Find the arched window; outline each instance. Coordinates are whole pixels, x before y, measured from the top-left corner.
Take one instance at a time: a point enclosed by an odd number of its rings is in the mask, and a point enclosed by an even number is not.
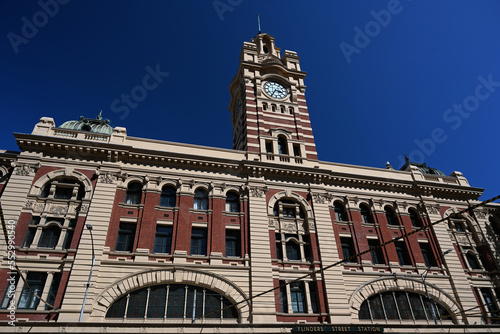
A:
[[[339,201],[335,201],[334,203],[335,219],[338,221],[348,221],[346,210],[344,204],[343,204]]]
[[[165,207],[175,207],[176,203],[176,190],[174,187],[170,186],[163,186],[162,191],[160,199],[160,206]]]
[[[489,220],[490,224],[492,229],[495,234],[500,235],[500,222],[498,218],[491,216],[490,215]]]
[[[145,319],[179,319],[179,322],[186,318],[191,319],[194,314],[194,318],[238,319],[238,311],[227,298],[216,292],[205,288],[190,285],[176,284],[161,284],[142,288],[131,292],[123,296],[117,300],[111,305],[106,314],[106,318]]]
[[[482,269],[482,268],[475,254],[474,254],[470,251],[466,253],[466,257],[469,264],[469,267],[473,270],[477,270]]]
[[[285,137],[283,136],[278,136],[278,153],[281,155],[288,155],[287,141]]]
[[[278,228],[275,233],[276,249],[276,258],[279,260],[300,261],[304,259],[308,261],[312,260],[311,240],[308,229],[306,228],[307,224],[305,221],[305,212],[301,204],[291,199],[281,199],[275,203],[273,212],[276,218],[274,218],[277,222],[277,226],[286,226],[282,222],[286,221],[287,229]]]
[[[229,191],[226,196],[226,200],[225,211],[230,212],[240,212],[239,200],[239,196],[236,192],[232,191]]]
[[[206,190],[202,188],[199,188],[195,190],[193,208],[197,210],[208,210],[208,194]]]
[[[385,206],[384,209],[386,218],[389,225],[399,225],[399,222],[396,216],[394,209],[389,206]]]
[[[43,229],[38,243],[38,247],[45,248],[49,248],[54,249],[58,243],[61,231],[60,227],[56,225],[52,225],[48,227]]]
[[[364,204],[360,204],[360,212],[362,217],[363,223],[368,224],[373,224],[374,222],[373,217],[371,211],[368,206],[369,205]]]
[[[132,182],[128,184],[127,190],[125,198],[125,204],[139,204],[141,203],[142,195],[142,186],[140,183],[136,182]]]
[[[359,313],[359,319],[364,320],[421,320],[434,321],[434,310],[438,320],[449,320],[454,321],[448,309],[434,300],[430,301],[424,296],[416,293],[403,291],[387,291],[382,293],[374,295],[370,297],[362,303]]]
[[[421,227],[422,225],[421,219],[420,218],[416,210],[411,208],[408,210],[411,222],[412,222],[412,226],[417,227]]]

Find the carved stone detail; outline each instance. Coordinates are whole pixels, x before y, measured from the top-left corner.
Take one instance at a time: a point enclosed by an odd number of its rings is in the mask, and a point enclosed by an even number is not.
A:
[[[28,176],[31,174],[36,172],[36,171],[39,167],[38,165],[34,166],[34,165],[18,163],[15,162],[11,164],[14,168],[14,174],[24,176]]]
[[[428,205],[427,208],[430,214],[439,214],[439,207],[440,209],[439,205]]]
[[[24,207],[30,209],[34,206],[35,202],[36,201],[30,200],[29,200],[25,202]]]
[[[267,190],[263,188],[253,187],[249,189],[251,198],[252,197],[255,197],[262,198],[264,195],[266,191]]]
[[[64,206],[51,206],[49,211],[53,214],[58,215],[64,215],[68,210],[68,208]]]
[[[108,184],[112,184],[116,182],[117,181],[117,177],[112,174],[113,173],[107,172],[106,173],[99,175],[99,182]]]
[[[329,202],[331,198],[331,196],[330,195],[318,194],[313,194],[312,199],[313,199],[313,203],[321,204],[325,204]]]

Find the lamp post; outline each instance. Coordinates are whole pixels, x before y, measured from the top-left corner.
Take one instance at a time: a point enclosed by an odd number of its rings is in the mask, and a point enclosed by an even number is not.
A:
[[[424,285],[426,296],[430,304],[433,318],[436,325],[438,324],[437,318],[437,314],[433,301],[430,296],[428,291],[426,282],[425,280],[430,269],[433,263],[431,263],[421,275],[423,285]],[[451,249],[447,249],[440,257],[436,258],[434,262],[436,262],[447,254],[451,252],[453,250]]]
[[[79,321],[80,323],[82,320],[88,292],[90,285],[93,269],[95,262],[95,258],[94,247],[92,231],[93,228],[91,224],[86,224],[86,226],[90,233],[92,249],[92,263],[89,275],[87,284],[86,285],[86,289],[84,297],[83,303],[80,314]]]

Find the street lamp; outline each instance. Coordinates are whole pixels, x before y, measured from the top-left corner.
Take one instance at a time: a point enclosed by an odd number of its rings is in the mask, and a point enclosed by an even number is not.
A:
[[[90,233],[92,249],[92,263],[89,275],[87,284],[86,285],[86,289],[82,306],[79,319],[80,323],[82,319],[85,306],[88,292],[90,285],[93,269],[95,262],[95,258],[94,247],[92,231],[93,227],[91,224],[86,224],[86,226]]]
[[[430,296],[428,292],[427,285],[425,281],[425,280],[430,269],[432,264],[434,264],[435,263],[431,263],[421,275],[423,285],[424,285],[426,296],[428,300],[431,307],[431,310],[434,321],[437,326],[438,323],[437,318],[437,314],[434,303]],[[435,262],[446,255],[452,251],[452,249],[448,249],[439,257],[434,260],[434,262]]]

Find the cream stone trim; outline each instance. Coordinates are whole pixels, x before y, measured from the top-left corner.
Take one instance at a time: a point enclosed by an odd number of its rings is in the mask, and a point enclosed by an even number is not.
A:
[[[34,195],[38,196],[41,194],[43,187],[46,183],[56,179],[57,178],[65,176],[68,177],[74,177],[84,185],[85,189],[85,195],[83,199],[91,200],[92,192],[93,188],[90,180],[82,173],[73,169],[68,168],[66,169],[61,169],[50,172],[39,178],[33,185],[30,190],[29,195]]]
[[[114,301],[126,294],[136,289],[153,285],[173,283],[178,284],[184,284],[205,287],[222,295],[227,298],[234,304],[241,303],[236,306],[238,313],[238,322],[245,322],[248,317],[250,305],[248,301],[248,296],[235,283],[220,275],[202,270],[182,268],[183,267],[166,270],[148,270],[130,275],[113,282],[109,285],[99,294],[95,300],[90,318],[104,319],[107,311]]]
[[[268,215],[270,215],[274,216],[273,210],[276,203],[278,201],[283,198],[290,198],[294,199],[302,205],[306,213],[306,219],[314,217],[312,210],[312,209],[306,199],[290,190],[285,190],[287,191],[282,191],[278,193],[277,193],[270,198],[268,204]]]
[[[382,277],[371,280],[359,286],[352,294],[349,298],[349,305],[350,305],[353,318],[359,319],[359,311],[362,303],[371,296],[377,294],[387,291],[404,291],[417,293],[426,296],[425,287],[421,280],[407,277]],[[435,285],[427,281],[426,283],[428,292],[432,299],[433,299],[441,305],[449,310],[451,314],[454,314],[456,319],[462,311],[460,306],[454,298],[442,289]]]

